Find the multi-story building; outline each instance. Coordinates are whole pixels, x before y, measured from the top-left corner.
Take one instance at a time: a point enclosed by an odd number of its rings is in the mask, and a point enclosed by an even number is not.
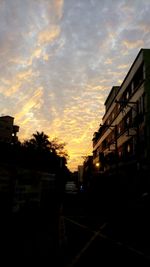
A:
[[[15,142],[18,140],[17,136],[17,132],[19,132],[19,126],[15,125],[13,125],[14,121],[14,118],[10,116],[1,116],[0,119],[0,141],[3,142],[11,143],[12,141]]]
[[[102,123],[97,132],[94,133],[93,140],[93,164],[98,167],[100,172],[111,174],[123,174],[128,172],[133,173],[131,172],[145,173],[149,172],[150,160],[150,49],[141,49],[132,65],[122,83],[121,86],[113,86],[105,102],[105,113],[102,119]]]

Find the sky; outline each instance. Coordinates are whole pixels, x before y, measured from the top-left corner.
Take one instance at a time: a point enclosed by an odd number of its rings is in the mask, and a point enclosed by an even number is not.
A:
[[[150,0],[42,0],[0,0],[0,115],[9,115],[15,117],[15,123],[21,127],[18,136],[21,141],[31,138],[32,134],[38,131],[42,131],[49,136],[50,141],[57,136],[59,142],[65,142],[69,156],[68,167],[71,171],[77,170],[77,166],[82,164],[85,156],[92,154],[92,140],[93,134],[98,128],[105,111],[104,103],[108,94],[113,86],[121,84],[136,56],[141,48],[150,48]]]

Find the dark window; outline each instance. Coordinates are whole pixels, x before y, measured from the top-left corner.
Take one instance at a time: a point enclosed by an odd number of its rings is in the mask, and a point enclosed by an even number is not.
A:
[[[140,84],[143,80],[143,63],[139,68],[134,76],[133,80],[134,82],[134,90],[137,86],[141,85]]]

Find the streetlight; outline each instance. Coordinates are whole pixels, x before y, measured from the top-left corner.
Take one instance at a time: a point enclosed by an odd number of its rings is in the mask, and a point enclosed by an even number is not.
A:
[[[100,163],[98,162],[95,164],[96,168],[99,168],[100,167]]]

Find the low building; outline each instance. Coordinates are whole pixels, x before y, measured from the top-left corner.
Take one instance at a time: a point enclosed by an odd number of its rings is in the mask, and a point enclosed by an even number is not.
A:
[[[10,116],[1,116],[0,119],[0,142],[4,142],[9,143],[18,141],[17,132],[19,132],[19,126],[13,124],[14,122],[14,118]]]
[[[83,184],[84,184],[86,188],[90,187],[93,176],[93,157],[92,155],[88,155],[85,159],[83,165]]]
[[[83,183],[83,165],[79,165],[78,168],[78,183],[79,185]]]

